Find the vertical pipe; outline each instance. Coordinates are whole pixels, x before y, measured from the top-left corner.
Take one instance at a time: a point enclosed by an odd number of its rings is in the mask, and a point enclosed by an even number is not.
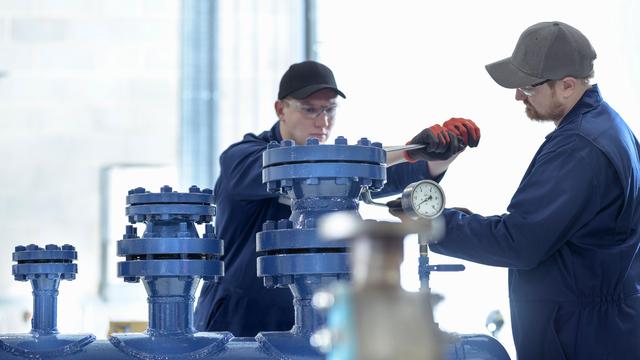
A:
[[[179,174],[182,185],[198,184],[204,187],[212,187],[217,173],[217,161],[218,157],[216,140],[217,114],[216,44],[215,23],[218,5],[218,1],[200,0],[182,0],[181,46],[181,104],[179,163]]]
[[[196,333],[193,323],[194,294],[200,279],[196,277],[159,277],[159,278],[144,279],[144,284],[148,294],[149,325],[148,332],[151,335],[184,335]]]
[[[112,168],[111,166],[101,166],[99,173],[99,221],[100,243],[99,274],[98,295],[103,301],[107,301],[107,297],[108,279],[107,275],[108,269],[108,263],[110,255],[108,251],[110,241],[109,236],[109,207],[110,205],[109,200],[110,172]]]
[[[430,291],[429,282],[430,278],[429,259],[427,251],[423,251],[423,246],[425,249],[428,245],[420,245],[419,265],[419,269],[420,291]]]
[[[33,301],[32,333],[37,333],[41,335],[45,335],[58,333],[57,326],[57,302],[59,279],[50,279],[45,276],[41,275],[41,277],[31,280],[32,287]]]
[[[307,296],[298,298],[294,298],[294,316],[295,321],[293,331],[296,334],[304,334],[309,335],[311,334],[326,324],[326,315],[323,311],[319,311],[312,307],[311,300],[312,294],[306,294]]]
[[[305,58],[307,60],[317,60],[318,58],[317,50],[316,46],[317,40],[317,7],[316,0],[304,0],[304,32],[305,36],[304,40]]]
[[[292,332],[297,335],[309,335],[311,334],[326,324],[326,317],[327,315],[325,311],[315,309],[312,305],[312,297],[318,291],[327,289],[330,285],[336,281],[336,275],[302,275],[296,277],[293,283],[289,285],[294,297],[293,303],[294,307],[294,325]]]
[[[427,233],[423,232],[418,233],[419,253],[419,266],[418,268],[420,284],[420,291],[430,291],[429,283],[430,277],[430,272],[428,252],[428,243],[429,241]]]

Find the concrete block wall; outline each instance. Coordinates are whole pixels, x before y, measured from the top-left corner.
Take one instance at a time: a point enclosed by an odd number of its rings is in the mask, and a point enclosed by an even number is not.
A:
[[[28,330],[29,325],[20,313],[3,314],[16,299],[31,298],[28,284],[14,282],[11,276],[11,253],[16,244],[70,243],[76,246],[80,255],[78,280],[62,285],[60,302],[95,298],[99,268],[99,171],[101,167],[116,163],[146,163],[176,165],[178,120],[180,2],[176,0],[58,0],[54,1],[18,0],[0,0],[0,160],[0,289],[0,318],[8,319],[0,323],[0,333]],[[26,309],[30,309],[30,301],[17,301]]]

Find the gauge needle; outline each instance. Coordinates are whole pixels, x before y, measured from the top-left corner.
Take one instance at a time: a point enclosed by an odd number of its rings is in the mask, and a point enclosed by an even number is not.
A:
[[[430,195],[430,196],[423,201],[419,204],[418,203],[418,207],[419,207],[424,203],[432,199],[434,197]]]

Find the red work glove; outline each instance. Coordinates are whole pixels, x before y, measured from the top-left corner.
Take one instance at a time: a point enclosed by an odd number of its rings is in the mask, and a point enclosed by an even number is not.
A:
[[[411,162],[419,160],[446,160],[457,153],[463,150],[465,146],[454,133],[437,124],[423,130],[412,139],[408,144],[417,144],[426,145],[422,148],[413,150],[409,150],[404,153],[405,159]]]
[[[480,138],[480,130],[477,126],[472,120],[461,118],[452,118],[443,123],[443,127],[449,131],[460,137],[465,146],[474,147],[478,145]]]

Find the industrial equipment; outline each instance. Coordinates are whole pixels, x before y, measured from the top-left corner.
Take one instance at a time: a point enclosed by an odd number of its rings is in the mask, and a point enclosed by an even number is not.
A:
[[[400,224],[362,222],[358,211],[360,198],[372,200],[370,192],[382,189],[386,180],[386,152],[382,145],[363,138],[350,146],[344,137],[338,137],[334,144],[322,145],[313,137],[303,145],[297,145],[291,140],[271,143],[263,155],[263,180],[268,191],[279,193],[283,202],[290,204],[292,212],[290,218],[266,222],[256,238],[258,276],[263,278],[266,287],[289,287],[294,295],[295,324],[289,332],[261,332],[255,338],[237,338],[228,332],[197,333],[193,326],[194,293],[200,280],[224,281],[223,244],[210,223],[215,213],[213,191],[193,186],[183,193],[164,185],[157,194],[140,188],[129,190],[126,213],[130,222],[117,246],[117,255],[124,258],[118,265],[118,275],[126,282],[143,282],[148,295],[148,328],[142,333],[112,333],[108,341],[95,339],[94,334],[63,335],[58,332],[56,321],[56,298],[60,280],[75,279],[77,254],[72,245],[39,247],[35,245],[15,247],[13,273],[17,281],[31,280],[34,297],[34,314],[31,333],[0,335],[0,360],[25,358],[178,360],[197,359],[323,359],[326,355],[311,344],[312,338],[328,323],[343,322],[346,327],[358,327],[352,334],[370,333],[372,338],[358,337],[353,345],[366,358],[375,352],[379,358],[439,358],[441,353],[448,359],[509,359],[495,355],[503,348],[493,339],[486,336],[463,335],[445,343],[440,342],[440,332],[433,323],[428,290],[428,272],[443,270],[421,261],[420,272],[426,274],[424,293],[401,292],[398,269],[402,256],[400,239],[408,230]],[[437,216],[444,204],[444,194],[436,183],[423,182],[415,184],[410,197],[417,213],[428,218]],[[357,292],[347,292],[346,308],[352,311],[330,313],[313,306],[314,295],[340,281],[348,283],[351,278]],[[317,233],[317,222],[322,216],[338,212],[350,214],[359,228],[349,236],[339,235],[345,228],[331,227],[335,241],[323,241]],[[393,316],[393,306],[399,306],[406,311]],[[200,237],[196,225],[202,225],[204,232]],[[418,320],[410,329],[402,325]],[[145,226],[141,237],[136,226]],[[353,247],[355,260],[350,260],[350,252]],[[420,346],[403,348],[404,343]]]
[[[132,225],[128,225],[123,239],[118,242],[118,256],[126,257],[124,261],[118,263],[118,276],[123,277],[126,282],[138,282],[142,280],[148,293],[149,315],[149,326],[145,333],[113,334],[109,340],[116,348],[133,357],[187,355],[199,358],[220,352],[232,337],[231,333],[197,333],[193,326],[193,316],[194,296],[198,283],[201,279],[217,281],[224,273],[223,262],[219,259],[223,252],[223,241],[216,238],[211,222],[215,212],[212,190],[192,186],[187,193],[174,192],[170,186],[164,186],[159,193],[151,193],[142,188],[133,189],[128,193],[126,213]],[[143,236],[139,238],[135,224],[143,222],[146,226]],[[195,224],[206,224],[204,235],[199,237]]]
[[[12,266],[12,271],[15,281],[30,281],[32,287],[33,303],[32,331],[28,334],[12,334],[0,336],[0,352],[0,358],[9,357],[9,354],[26,358],[33,358],[48,357],[52,358],[68,356],[78,352],[95,340],[95,336],[90,334],[70,335],[61,335],[57,328],[57,304],[58,290],[61,280],[73,281],[77,273],[77,264],[72,262],[77,259],[77,254],[73,246],[67,244],[60,246],[51,243],[42,248],[34,244],[24,246],[16,246],[12,257],[16,264]]]
[[[363,221],[349,214],[337,213],[320,219],[321,235],[329,241],[348,241],[352,243],[353,277],[348,289],[340,288],[327,295],[317,294],[326,297],[333,296],[335,300],[323,303],[332,305],[336,308],[331,310],[327,333],[317,335],[326,337],[316,341],[324,344],[329,353],[327,359],[332,360],[355,360],[360,359],[375,360],[394,359],[417,360],[431,360],[442,359],[442,350],[445,340],[434,321],[429,292],[407,292],[400,287],[400,266],[403,260],[404,237],[410,233],[429,230],[415,223],[404,224],[369,220]]]
[[[445,195],[443,190],[435,181],[429,180],[423,180],[411,184],[404,189],[401,198],[401,202],[404,212],[414,220],[421,218],[430,220],[435,219],[441,214],[445,206]]]
[[[133,225],[128,225],[123,239],[118,242],[118,255],[126,258],[118,264],[118,275],[128,282],[143,282],[148,293],[149,313],[149,328],[142,334],[113,334],[109,339],[112,345],[130,358],[148,360],[227,359],[231,360],[272,359],[253,338],[234,338],[230,332],[196,332],[193,326],[194,294],[199,280],[221,281],[224,271],[223,264],[220,258],[223,254],[223,240],[217,238],[214,227],[210,224],[215,213],[212,190],[191,186],[188,193],[175,192],[168,186],[164,186],[159,193],[151,193],[142,188],[137,188],[128,192],[126,213],[131,224],[144,223],[146,227],[143,235],[139,238],[137,230]],[[195,224],[204,224],[204,234],[200,238]]]
[[[263,155],[263,179],[269,191],[278,192],[290,199],[292,212],[291,217],[277,222],[267,221],[256,239],[258,276],[263,277],[266,287],[289,287],[294,295],[295,325],[289,332],[262,332],[257,335],[256,340],[275,358],[289,359],[293,358],[320,359],[325,356],[310,344],[310,336],[326,322],[325,314],[311,307],[311,299],[314,293],[334,282],[349,277],[348,245],[344,242],[324,242],[317,237],[316,221],[320,216],[337,211],[348,212],[358,217],[359,196],[362,188],[366,187],[378,190],[382,188],[386,179],[385,163],[387,156],[380,143],[373,143],[364,137],[350,146],[344,137],[337,137],[333,145],[320,145],[318,139],[309,138],[305,145],[296,145],[292,140],[285,140],[280,143],[272,142]]]
[[[118,254],[126,259],[118,264],[118,275],[128,282],[143,282],[148,293],[149,327],[144,333],[112,334],[109,341],[95,340],[95,335],[60,335],[56,327],[56,298],[60,279],[73,280],[78,268],[72,262],[77,256],[75,249],[68,244],[60,248],[48,244],[44,250],[35,245],[17,247],[13,259],[19,263],[12,268],[16,280],[31,280],[34,288],[34,310],[33,329],[30,334],[16,335],[0,335],[0,359],[70,359],[74,360],[127,359],[162,360],[215,359],[243,360],[272,359],[253,338],[235,338],[229,332],[211,333],[199,333],[194,330],[193,323],[194,293],[199,279],[220,280],[224,273],[222,260],[223,244],[216,236],[213,226],[209,224],[215,214],[212,190],[191,187],[188,193],[175,192],[167,185],[158,193],[151,193],[140,187],[129,191],[126,212],[132,225],[128,225],[122,240],[118,241]],[[146,224],[144,234],[140,237],[134,224]],[[195,224],[205,224],[203,237],[199,236]]]
[[[429,287],[429,276],[432,271],[463,271],[464,265],[429,265],[428,243],[439,240],[443,234],[442,219],[438,218],[445,206],[444,192],[438,184],[430,180],[424,180],[408,185],[401,198],[404,219],[408,218],[416,221],[407,221],[403,224],[362,220],[347,213],[338,213],[327,216],[320,220],[320,236],[330,241],[349,241],[353,243],[352,252],[353,280],[351,285],[334,285],[317,293],[314,299],[317,307],[329,311],[327,326],[317,331],[312,338],[313,343],[320,349],[328,353],[328,360],[385,359],[395,358],[410,359],[443,359],[510,360],[506,350],[494,338],[484,335],[461,335],[441,332],[433,321],[431,305],[441,299],[432,294]],[[421,288],[419,293],[406,293],[400,286],[400,264],[403,259],[403,239],[408,233],[418,233],[420,250],[419,269]],[[367,196],[368,203],[380,206]],[[401,334],[398,338],[391,336]]]

